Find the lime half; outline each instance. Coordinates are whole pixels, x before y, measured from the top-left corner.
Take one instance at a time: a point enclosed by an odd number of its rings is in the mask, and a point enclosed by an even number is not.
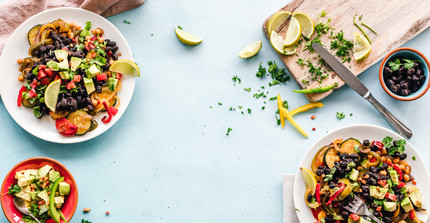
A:
[[[183,43],[187,45],[192,45],[192,46],[200,44],[203,40],[204,39],[199,38],[184,31],[180,28],[179,27],[175,27],[175,32],[179,40]]]
[[[132,75],[138,77],[140,77],[140,70],[136,63],[133,62],[133,61],[125,59],[119,59],[112,64],[109,69],[111,71],[124,74]]]
[[[260,50],[262,46],[262,41],[257,41],[249,45],[242,49],[239,53],[239,57],[242,58],[249,58],[255,56]]]
[[[44,98],[46,106],[53,112],[54,112],[55,114],[58,97],[60,90],[61,83],[61,79],[57,79],[49,84],[46,89],[44,94]]]

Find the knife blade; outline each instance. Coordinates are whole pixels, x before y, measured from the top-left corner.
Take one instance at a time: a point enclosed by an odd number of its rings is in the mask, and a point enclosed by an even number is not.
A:
[[[374,98],[366,86],[350,71],[328,51],[324,47],[317,43],[313,43],[312,46],[313,48],[324,60],[344,82],[348,85],[361,96],[371,103],[385,119],[389,122],[392,127],[404,137],[408,139],[412,137],[412,131],[387,110],[387,109]]]
[[[366,86],[348,69],[339,61],[328,51],[322,46],[320,44],[314,43],[312,46],[314,49],[324,60],[335,72],[338,76],[340,76],[342,80],[361,96],[365,98],[366,94],[369,94],[370,92]]]

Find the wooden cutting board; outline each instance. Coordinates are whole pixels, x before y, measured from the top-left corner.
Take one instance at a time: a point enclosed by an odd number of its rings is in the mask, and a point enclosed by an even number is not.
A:
[[[430,0],[294,0],[278,11],[303,12],[307,14],[317,23],[320,15],[323,9],[327,15],[320,19],[324,22],[331,18],[330,26],[334,28],[333,32],[336,33],[343,29],[345,39],[352,41],[354,32],[361,32],[353,23],[353,16],[357,15],[356,20],[358,24],[365,23],[374,29],[378,34],[372,32],[364,26],[361,26],[366,32],[372,42],[370,55],[363,62],[356,62],[353,58],[350,63],[346,62],[344,64],[353,73],[357,76],[385,56],[390,51],[402,45],[426,29],[430,26]],[[292,76],[302,88],[310,88],[338,83],[340,88],[345,83],[330,69],[328,69],[329,76],[320,83],[310,80],[309,84],[304,84],[302,80],[309,80],[309,68],[300,66],[297,62],[298,58],[306,59],[310,59],[315,66],[319,60],[317,52],[311,53],[304,49],[305,40],[298,47],[297,54],[289,56],[279,55],[281,59]],[[334,91],[330,91],[316,94],[306,94],[307,98],[311,101],[318,101],[324,98]],[[321,36],[321,41],[329,50],[331,41],[330,34]],[[269,38],[267,31],[267,22],[270,17],[263,22],[263,30],[267,38]],[[284,25],[279,32],[284,38],[288,25]],[[363,15],[361,21],[357,21],[359,15]],[[311,39],[315,37],[317,33],[314,33]],[[332,54],[336,51],[331,50]]]

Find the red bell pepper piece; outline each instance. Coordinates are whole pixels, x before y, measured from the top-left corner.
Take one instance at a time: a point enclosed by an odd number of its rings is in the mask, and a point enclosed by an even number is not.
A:
[[[112,115],[111,111],[108,106],[106,102],[105,101],[101,102],[103,103],[104,107],[108,114],[108,117],[104,116],[101,120],[102,122],[106,124],[110,122],[112,118],[113,114]]]
[[[75,88],[76,86],[73,80],[69,82],[66,87],[67,87],[68,90]]]
[[[39,80],[47,76],[47,75],[44,70],[40,69],[39,68],[37,79]]]
[[[20,89],[18,94],[17,105],[19,108],[22,104],[22,93],[27,91],[26,87],[24,86],[23,85]]]
[[[397,165],[393,165],[392,163],[383,162],[392,167],[393,167],[394,171],[395,169],[398,175],[399,179],[400,182],[403,178],[403,173]]]
[[[376,158],[373,157],[369,162],[372,163],[376,162]]]
[[[74,78],[74,82],[78,83],[79,82],[81,81],[81,75],[75,75]]]
[[[89,43],[88,44],[89,49],[94,49],[95,47],[95,45],[91,42]]]
[[[397,197],[395,194],[392,194],[387,192],[385,196],[385,198],[389,199],[393,201],[396,201]]]
[[[101,73],[96,76],[97,77],[97,81],[100,81],[108,79],[107,78],[107,74],[105,73]]]
[[[39,65],[38,69],[39,67],[39,70],[45,70],[46,68],[46,66],[44,65]]]
[[[360,216],[354,213],[350,214],[351,219],[355,222],[359,220],[360,218]]]
[[[344,183],[340,183],[340,189],[331,197],[330,198],[326,203],[327,206],[329,206],[336,197],[345,189],[345,185]]]
[[[416,219],[415,218],[415,211],[413,208],[409,213],[409,218],[412,220]]]
[[[78,127],[65,118],[59,118],[61,119],[57,119],[55,125],[56,123],[56,128],[59,133],[64,136],[72,136],[76,134]]]
[[[378,183],[380,185],[383,187],[387,184],[387,180],[383,179],[385,180],[379,180]]]
[[[28,95],[30,99],[31,98],[37,97],[37,93],[36,93],[35,89],[31,89],[32,90],[28,91]]]
[[[97,39],[97,36],[94,36],[89,40],[93,41]]]
[[[312,214],[315,219],[318,219],[318,216],[321,211],[321,208],[313,209],[312,207],[311,212]]]
[[[398,187],[399,188],[403,188],[405,185],[405,183],[403,182],[399,182]]]
[[[318,203],[319,204],[321,204],[321,200],[320,189],[321,186],[320,183],[317,183],[315,191],[315,196]]]
[[[373,141],[371,145],[372,146],[373,145],[377,147],[379,152],[381,150],[384,148],[384,144],[382,142],[378,141]]]
[[[109,108],[113,116],[114,116],[118,113],[118,109],[114,107],[111,107]]]
[[[52,76],[53,75],[53,71],[49,68],[48,69],[44,69],[44,71],[48,76]]]
[[[115,78],[119,80],[122,78],[122,74],[120,73],[116,73],[116,74]]]
[[[33,79],[33,81],[30,85],[31,88],[34,89],[37,87],[38,83],[36,79]]]

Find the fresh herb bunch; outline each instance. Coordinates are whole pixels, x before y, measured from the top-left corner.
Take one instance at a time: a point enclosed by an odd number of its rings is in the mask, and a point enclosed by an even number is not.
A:
[[[331,41],[331,49],[335,49],[336,51],[336,56],[341,57],[342,59],[342,63],[346,61],[350,62],[351,60],[350,54],[351,55],[350,51],[351,51],[353,47],[353,43],[350,41],[344,38],[344,34],[342,30],[335,35],[332,32],[331,36],[334,40]]]
[[[403,153],[405,150],[406,140],[402,139],[398,140],[393,140],[393,138],[388,136],[382,140],[382,142],[387,149],[387,153],[390,155],[392,155],[396,152],[398,152]]]
[[[396,59],[389,61],[388,64],[393,72],[399,70],[400,66],[403,65],[405,69],[409,69],[413,68],[414,64],[414,62],[422,62],[419,60],[413,60],[396,58]],[[400,62],[403,61],[404,61],[404,63]]]

